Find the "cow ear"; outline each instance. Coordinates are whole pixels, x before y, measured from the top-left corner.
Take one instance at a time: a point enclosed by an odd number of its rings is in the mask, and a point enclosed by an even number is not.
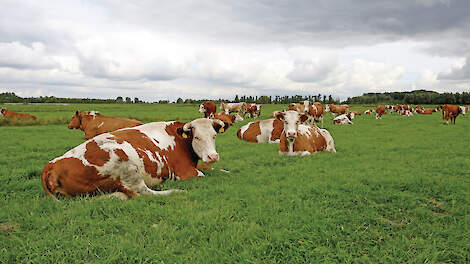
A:
[[[276,118],[281,121],[284,121],[284,112],[277,112],[275,115]]]
[[[235,115],[231,115],[232,124],[233,122],[234,124],[236,117]]]
[[[228,123],[224,122],[220,121],[222,120],[214,119],[213,122],[213,126],[214,130],[218,133],[222,133],[225,132],[225,128],[229,127],[228,126]]]
[[[304,114],[300,116],[300,120],[302,124],[304,122],[307,121],[308,117],[308,116]]]
[[[187,131],[184,131],[182,127],[181,127],[177,129],[177,133],[182,137],[185,139],[191,138],[192,136],[191,130]]]

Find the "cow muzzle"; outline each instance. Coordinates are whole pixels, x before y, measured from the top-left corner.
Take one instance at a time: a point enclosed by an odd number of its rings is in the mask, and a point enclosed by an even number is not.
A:
[[[219,156],[216,152],[215,154],[211,154],[207,155],[206,160],[203,159],[204,162],[209,163],[217,162],[219,160]]]

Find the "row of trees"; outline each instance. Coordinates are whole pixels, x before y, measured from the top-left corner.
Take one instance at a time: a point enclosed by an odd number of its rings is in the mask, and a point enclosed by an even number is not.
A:
[[[146,103],[135,97],[133,101],[130,97],[124,98],[120,96],[115,99],[111,99],[79,98],[62,98],[51,96],[30,97],[26,98],[19,97],[15,93],[11,92],[7,92],[5,93],[0,93],[0,103],[65,103],[76,104],[80,103],[101,104],[109,104],[120,103],[124,104],[125,103],[129,104],[136,103]]]
[[[264,96],[266,95],[260,96],[248,96],[244,95],[242,96],[236,95],[234,100],[230,101],[235,103],[242,102],[262,104],[289,104],[294,102],[298,102],[306,100],[325,103],[339,103],[340,101],[339,99],[335,99],[330,95],[328,96],[319,94],[317,95],[313,95],[303,96],[299,95],[289,96]],[[182,98],[178,98],[176,102],[178,104],[199,104],[208,100],[204,99],[198,100],[189,99],[183,100]],[[219,100],[211,100],[217,103],[229,101],[230,100],[217,99]]]
[[[344,103],[353,104],[447,104],[470,104],[470,92],[454,93],[438,93],[433,91],[419,90],[408,92],[379,93],[366,93],[360,96],[349,98]]]

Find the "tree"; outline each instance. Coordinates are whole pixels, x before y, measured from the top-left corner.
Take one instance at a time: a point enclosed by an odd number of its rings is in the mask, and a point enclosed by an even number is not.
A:
[[[236,95],[234,101],[236,103],[240,102],[239,97],[240,96]]]
[[[123,103],[123,98],[120,96],[118,96],[115,101],[117,102],[115,103]]]
[[[178,98],[176,102],[178,104],[183,104],[184,102],[182,98]]]
[[[136,104],[141,102],[136,96],[134,99],[134,103],[136,103]]]

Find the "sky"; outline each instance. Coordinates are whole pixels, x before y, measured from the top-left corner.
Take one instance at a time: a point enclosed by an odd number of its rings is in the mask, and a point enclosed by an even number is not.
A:
[[[0,92],[14,92],[22,97],[41,96],[96,98],[137,97],[144,101],[173,100],[178,98],[209,99],[233,99],[235,95],[305,95],[324,94],[343,99],[369,92],[406,91],[422,89],[444,92],[470,91],[470,1],[466,0],[289,0],[240,0],[234,1],[204,0],[154,1],[150,0],[120,1],[111,0],[75,1],[0,0]]]

